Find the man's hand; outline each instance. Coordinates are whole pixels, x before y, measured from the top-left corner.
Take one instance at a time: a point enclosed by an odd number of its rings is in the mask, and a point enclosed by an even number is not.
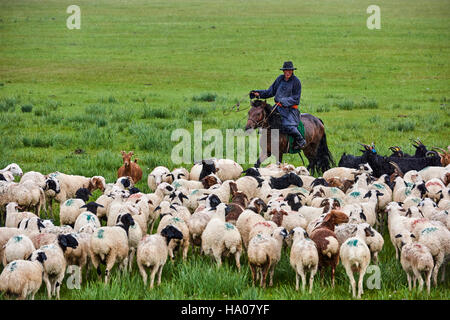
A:
[[[256,98],[257,96],[258,98],[260,94],[258,92],[254,91],[250,91],[249,95],[250,99]]]

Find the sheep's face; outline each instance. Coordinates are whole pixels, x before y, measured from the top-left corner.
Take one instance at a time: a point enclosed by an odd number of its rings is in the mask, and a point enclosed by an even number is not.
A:
[[[167,245],[169,243],[171,239],[176,239],[181,240],[183,239],[183,235],[181,231],[179,229],[172,225],[168,225],[162,230],[161,231],[161,236],[165,237],[167,241]]]
[[[199,178],[200,180],[205,177],[211,174],[212,173],[216,173],[217,171],[217,170],[213,161],[211,160],[202,160],[202,169]]]
[[[78,242],[72,235],[68,234],[69,235],[64,235],[60,234],[59,236],[58,234],[58,242],[64,253],[68,247],[69,247],[73,249],[77,248],[79,243]]]
[[[56,193],[59,193],[60,191],[60,185],[58,180],[54,177],[49,177],[46,181],[45,190],[52,190]]]
[[[23,171],[22,170],[16,163],[12,163],[6,168],[7,170],[5,171],[10,171],[13,175],[14,176],[21,176],[23,175]]]
[[[45,253],[45,252],[39,249],[39,250],[34,251],[31,256],[30,256],[28,260],[33,261],[39,261],[42,265],[46,259],[47,261],[47,257]]]
[[[206,203],[208,207],[215,208],[221,203],[221,201],[217,195],[213,194],[210,194],[206,199]]]
[[[335,210],[333,210],[325,217],[324,221],[326,221],[327,217],[334,225],[348,222],[349,219],[347,215],[343,212]]]
[[[105,179],[103,177],[99,176],[94,176],[93,178],[92,176],[90,183],[92,186],[92,190],[100,189],[103,193],[104,192],[106,185]]]

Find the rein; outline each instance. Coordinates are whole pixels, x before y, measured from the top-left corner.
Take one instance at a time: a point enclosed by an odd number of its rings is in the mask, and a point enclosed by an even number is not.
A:
[[[265,115],[263,119],[259,121],[258,122],[250,118],[247,120],[253,121],[251,122],[255,123],[256,127],[260,127],[265,128],[261,125],[266,124],[267,126],[267,121],[275,110],[276,108],[276,106],[274,106],[268,116],[265,112]]]
[[[249,108],[241,110],[239,109],[240,107],[241,102],[246,98],[247,98],[248,94],[245,94],[237,103],[227,110],[228,109],[223,110],[223,114],[226,115],[227,115],[235,109],[236,109],[236,112],[244,111],[248,109]]]

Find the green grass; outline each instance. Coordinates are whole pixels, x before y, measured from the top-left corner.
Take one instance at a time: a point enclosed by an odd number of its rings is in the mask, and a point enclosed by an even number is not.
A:
[[[448,1],[378,1],[381,11],[381,30],[368,30],[366,8],[373,3],[367,0],[281,1],[225,1],[170,0],[165,2],[132,0],[125,5],[119,0],[78,1],[82,14],[81,30],[66,29],[66,8],[73,3],[65,0],[19,1],[6,0],[0,2],[0,132],[1,168],[14,161],[25,171],[39,171],[46,174],[57,170],[68,174],[103,175],[109,183],[115,180],[117,169],[122,165],[121,150],[134,151],[144,171],[144,179],[136,186],[145,192],[149,191],[145,178],[156,165],[175,167],[170,158],[171,150],[177,144],[170,139],[173,130],[180,128],[193,132],[194,121],[201,120],[203,132],[209,129],[245,128],[249,100],[242,99],[240,112],[225,112],[251,90],[268,88],[279,74],[283,61],[292,60],[298,69],[294,72],[302,81],[301,111],[318,115],[325,125],[329,147],[336,160],[345,152],[359,155],[360,144],[375,142],[379,153],[387,155],[389,146],[400,145],[406,153],[414,153],[410,138],[420,138],[426,145],[447,148],[450,131],[448,100],[450,96],[449,67],[450,6]],[[275,273],[275,286],[266,290],[252,288],[246,258],[242,258],[243,270],[239,275],[231,263],[217,271],[211,259],[194,254],[185,262],[168,263],[163,274],[163,285],[150,291],[144,288],[135,268],[130,277],[104,286],[97,282],[93,271],[81,290],[61,289],[63,299],[351,299],[342,265],[338,268],[336,289],[330,289],[328,277],[321,286],[317,280],[312,295],[294,292],[294,275],[285,253]],[[388,239],[381,255],[382,290],[366,290],[363,299],[446,299],[450,296],[449,281],[432,290],[431,295],[411,293],[406,289],[406,278],[398,262],[392,258],[393,250]],[[284,161],[298,165],[303,164],[297,155],[285,155]],[[43,286],[37,298],[47,299]],[[78,149],[85,150],[81,155],[74,152]]]

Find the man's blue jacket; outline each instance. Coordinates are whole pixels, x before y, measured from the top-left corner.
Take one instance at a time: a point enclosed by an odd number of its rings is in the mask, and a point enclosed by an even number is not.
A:
[[[297,109],[291,107],[295,105],[299,105],[301,94],[301,81],[293,74],[286,82],[282,73],[267,90],[254,90],[260,94],[259,97],[263,99],[274,97],[274,101],[282,104],[282,107],[278,106],[277,109],[280,113],[282,117],[282,126],[286,127],[289,126],[293,126],[297,127],[300,121],[300,111]]]

